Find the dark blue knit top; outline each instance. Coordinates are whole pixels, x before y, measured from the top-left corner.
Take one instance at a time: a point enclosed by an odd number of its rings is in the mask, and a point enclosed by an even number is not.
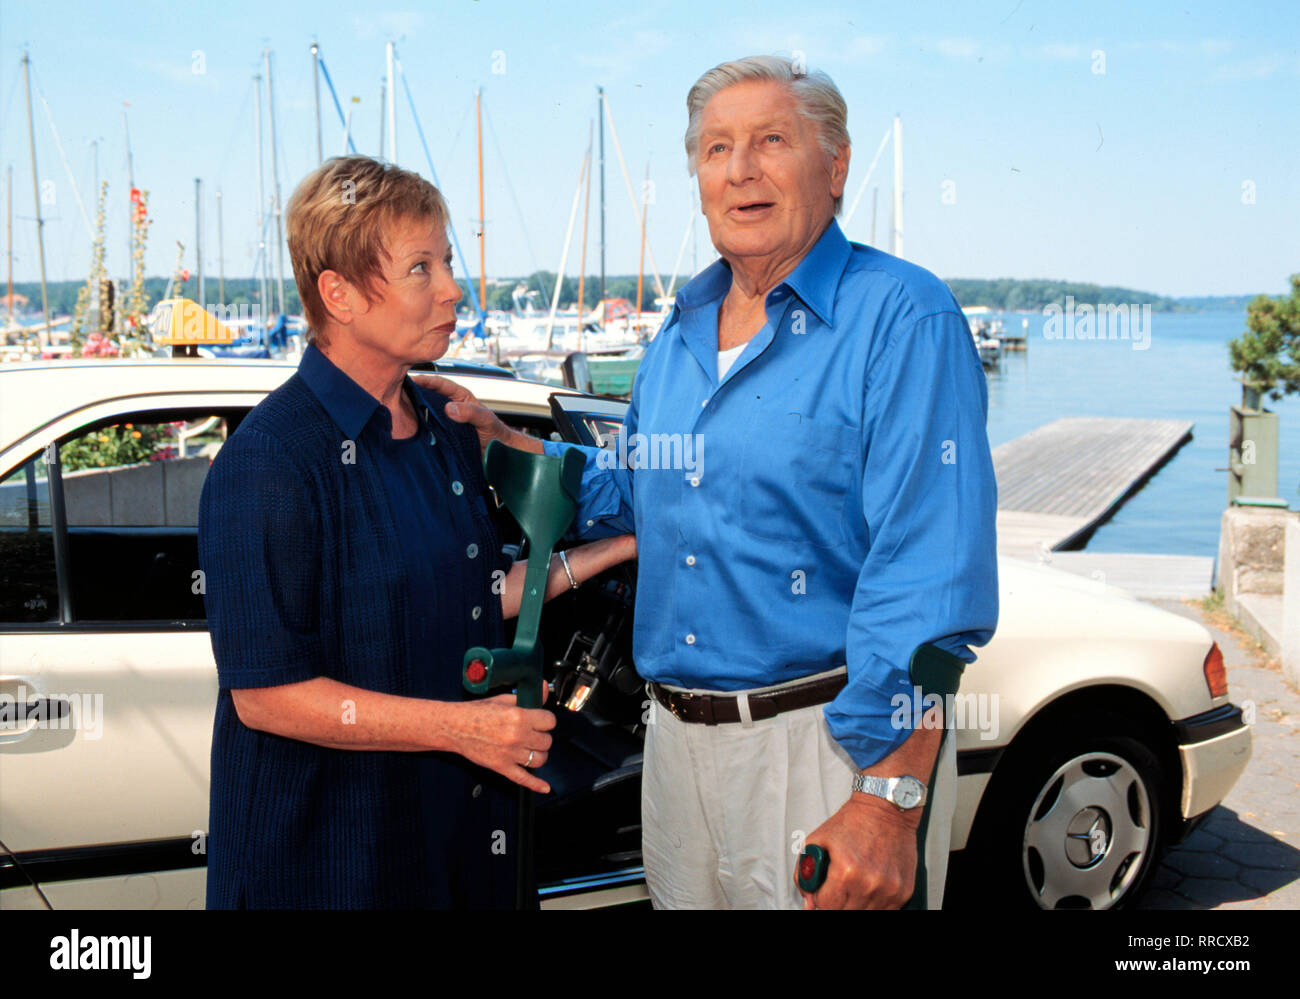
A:
[[[212,746],[207,902],[208,908],[388,908],[509,905],[512,897],[514,862],[513,784],[453,754],[338,750],[249,729],[237,717],[230,690],[290,684],[323,675],[357,687],[408,697],[464,700],[460,663],[467,647],[503,645],[500,596],[493,592],[493,571],[507,569],[487,508],[476,434],[442,415],[446,399],[406,383],[421,423],[414,438],[393,441],[389,411],[312,346],[293,377],[256,407],[220,450],[203,489],[198,550],[220,687]],[[341,726],[350,706],[339,704]]]

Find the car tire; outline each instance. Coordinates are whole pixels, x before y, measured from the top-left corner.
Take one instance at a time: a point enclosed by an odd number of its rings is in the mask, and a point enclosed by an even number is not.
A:
[[[1124,908],[1140,897],[1158,864],[1166,833],[1166,779],[1159,760],[1140,739],[1140,728],[1119,716],[1103,716],[1087,726],[1054,727],[1014,749],[993,777],[996,786],[982,803],[972,844],[979,869],[972,886],[981,901],[1014,908]]]

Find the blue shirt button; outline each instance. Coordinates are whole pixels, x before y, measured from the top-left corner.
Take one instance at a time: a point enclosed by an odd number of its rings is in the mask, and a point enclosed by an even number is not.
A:
[[[477,620],[481,616],[482,612],[481,606],[474,606],[471,612],[471,616],[473,620]]]
[[[461,482],[456,480],[451,483],[451,487],[454,494],[458,496],[463,493],[463,486]]]
[[[479,549],[477,545],[472,543],[467,547],[466,552],[467,557],[471,559],[476,558],[479,552]]]

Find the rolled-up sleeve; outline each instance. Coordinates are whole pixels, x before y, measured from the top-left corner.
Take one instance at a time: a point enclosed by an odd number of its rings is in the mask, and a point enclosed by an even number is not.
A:
[[[849,683],[824,713],[831,733],[861,768],[871,766],[900,747],[912,730],[892,723],[895,694],[911,695],[908,667],[913,649],[930,642],[970,663],[976,657],[969,647],[987,644],[997,624],[996,485],[986,429],[988,386],[964,317],[941,311],[899,329],[869,373],[864,406],[864,433],[867,441],[862,492],[869,547],[854,593],[846,642]]]
[[[632,471],[619,461],[617,447],[599,448],[557,442],[543,442],[544,453],[553,457],[561,456],[566,449],[575,449],[582,453],[585,461],[572,532],[579,537],[591,540],[634,532],[633,492]],[[624,438],[635,432],[636,406],[634,397],[627,410],[621,432]]]
[[[234,689],[273,686],[307,680],[325,672],[321,625],[322,534],[318,507],[312,496],[309,477],[294,462],[289,451],[272,437],[253,431],[233,434],[221,449],[206,480],[201,500],[198,545],[210,632],[221,688]]]

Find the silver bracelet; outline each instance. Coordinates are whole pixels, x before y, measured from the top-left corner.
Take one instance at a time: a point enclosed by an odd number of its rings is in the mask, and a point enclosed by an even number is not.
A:
[[[566,552],[562,549],[558,554],[561,564],[569,580],[572,589],[578,589],[580,584],[575,577],[571,569],[568,561]]]

